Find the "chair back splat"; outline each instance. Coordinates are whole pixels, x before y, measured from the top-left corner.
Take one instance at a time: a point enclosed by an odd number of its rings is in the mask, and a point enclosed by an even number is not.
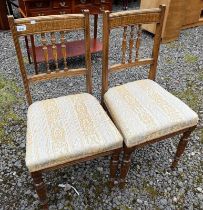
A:
[[[85,10],[83,14],[78,14],[58,15],[35,17],[17,19],[15,20],[13,16],[9,16],[8,18],[16,50],[21,73],[23,80],[26,95],[29,106],[32,102],[30,91],[30,83],[31,83],[58,78],[76,76],[86,76],[86,81],[87,93],[92,93],[91,68],[90,38],[89,15],[89,11]],[[42,73],[36,73],[31,75],[27,73],[24,62],[21,48],[19,38],[22,37],[35,36],[33,35],[38,35],[42,46],[42,54],[44,55],[44,59],[46,71]],[[67,52],[66,40],[65,36],[67,32],[82,30],[84,31],[85,46],[85,67],[76,69],[69,69],[66,61],[68,50]],[[54,70],[51,70],[49,60],[51,59],[53,61],[55,68]],[[63,67],[59,69],[59,59],[63,60]],[[57,43],[56,38],[56,33],[59,33],[60,41],[61,42]],[[51,48],[47,47],[51,44]]]
[[[166,6],[160,4],[160,7],[155,9],[135,10],[128,11],[122,12],[111,13],[108,11],[103,11],[103,64],[102,85],[103,83],[102,90],[102,98],[105,93],[108,89],[108,78],[109,74],[117,71],[121,71],[126,68],[129,68],[137,66],[150,65],[150,69],[148,77],[150,79],[155,80],[157,64],[158,57],[160,44],[161,40],[161,35],[164,18]],[[142,24],[151,24],[156,22],[156,32],[154,38],[154,42],[151,57],[141,59],[139,55],[139,51],[140,47],[142,30]],[[109,41],[111,29],[123,28],[123,34],[121,48],[122,52],[121,53],[121,61],[120,63],[109,66]],[[136,40],[134,40],[135,31],[137,31],[137,36]],[[129,43],[127,42],[128,32],[130,30],[129,37]],[[135,52],[133,51],[135,46]],[[128,56],[125,55],[128,53]],[[128,57],[128,59],[125,58]]]

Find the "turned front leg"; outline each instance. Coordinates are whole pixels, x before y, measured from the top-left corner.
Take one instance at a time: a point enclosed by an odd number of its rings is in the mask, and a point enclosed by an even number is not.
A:
[[[120,174],[120,188],[124,188],[125,186],[126,177],[128,173],[130,166],[131,161],[131,157],[133,150],[130,148],[125,147],[124,149],[124,153],[121,167]]]
[[[183,154],[188,142],[188,139],[190,135],[193,131],[196,128],[194,127],[193,127],[189,129],[185,132],[183,134],[179,142],[176,153],[174,160],[171,166],[172,170],[173,169],[177,166],[178,162],[179,161],[182,154]]]
[[[34,185],[41,204],[43,210],[48,210],[48,201],[46,187],[43,180],[42,175],[42,173],[40,172],[32,172],[31,175],[33,179]]]
[[[121,149],[117,150],[112,154],[110,165],[110,179],[109,186],[111,189],[114,185],[116,177],[116,173],[118,169],[119,160],[119,156],[121,151]]]

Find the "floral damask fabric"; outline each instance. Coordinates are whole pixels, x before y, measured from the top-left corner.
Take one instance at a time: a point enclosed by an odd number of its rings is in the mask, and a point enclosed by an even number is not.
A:
[[[110,150],[122,147],[123,141],[122,137],[119,132],[99,103],[92,95],[86,93],[67,96],[35,102],[29,107],[28,112],[27,142],[26,145],[26,164],[30,172],[36,171],[68,162]]]
[[[128,83],[123,85],[111,88],[105,93],[104,100],[106,105],[116,125],[123,135],[125,143],[129,147],[137,145],[141,143],[149,141],[180,130],[189,127],[196,125],[198,121],[198,117],[196,113],[192,110],[184,103],[176,97],[171,94],[164,89],[159,85],[151,80],[146,79]]]

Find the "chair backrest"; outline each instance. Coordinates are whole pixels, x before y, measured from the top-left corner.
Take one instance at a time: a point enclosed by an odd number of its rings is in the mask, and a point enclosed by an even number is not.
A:
[[[90,30],[89,15],[89,11],[85,10],[83,14],[79,14],[75,15],[74,14],[45,16],[16,19],[14,19],[12,15],[8,17],[9,22],[16,50],[21,73],[23,80],[26,95],[28,103],[31,104],[32,100],[30,92],[30,84],[36,82],[58,78],[75,76],[79,76],[83,75],[86,76],[86,82],[87,92],[91,93],[92,89],[91,72],[91,64],[90,41]],[[42,50],[44,55],[44,59],[46,66],[46,72],[44,73],[32,74],[31,76],[26,70],[22,52],[20,43],[19,38],[24,37],[33,36],[36,35],[40,37],[40,41],[42,44]],[[85,68],[71,69],[68,68],[66,58],[67,58],[66,39],[65,37],[66,33],[80,30],[84,30],[85,48]],[[63,69],[59,68],[58,59],[58,51],[59,49],[63,62]],[[55,68],[54,70],[50,70],[49,56],[52,56]],[[60,40],[59,44],[56,44],[56,33],[60,34]],[[48,49],[48,42],[51,42],[51,49]]]
[[[140,10],[135,10],[119,12],[111,13],[108,11],[103,11],[103,52],[102,75],[102,98],[105,93],[108,89],[109,78],[109,74],[117,71],[121,71],[127,68],[138,66],[146,65],[150,65],[150,69],[148,78],[154,80],[156,75],[157,62],[161,38],[162,27],[164,18],[165,10],[165,5],[160,5],[159,8]],[[143,59],[139,59],[139,51],[141,39],[142,28],[142,24],[150,24],[155,22],[156,26],[156,31],[155,31],[153,47],[151,57]],[[121,45],[122,51],[122,57],[120,63],[109,66],[109,42],[111,29],[123,28],[122,47]],[[127,33],[128,29],[130,30],[129,39],[129,44],[127,47]],[[135,25],[137,29],[137,37],[136,42],[134,39]],[[129,48],[128,61],[126,58],[127,48]],[[135,53],[133,51],[135,46]]]

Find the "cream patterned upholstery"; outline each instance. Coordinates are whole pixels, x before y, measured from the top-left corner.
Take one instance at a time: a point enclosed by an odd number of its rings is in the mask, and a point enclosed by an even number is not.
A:
[[[91,95],[86,93],[67,96],[36,102],[31,105],[28,110],[27,144],[26,145],[26,164],[30,172],[36,171],[68,162],[103,152],[122,147],[123,143],[123,139],[122,137],[110,119],[97,100]]]
[[[196,125],[198,121],[198,117],[196,113],[180,100],[168,92],[156,83],[154,81],[146,79],[128,83],[120,86],[114,87],[109,89],[104,96],[104,101],[111,115],[114,122],[123,135],[125,143],[128,147],[131,147],[166,135],[183,129],[189,127]]]

